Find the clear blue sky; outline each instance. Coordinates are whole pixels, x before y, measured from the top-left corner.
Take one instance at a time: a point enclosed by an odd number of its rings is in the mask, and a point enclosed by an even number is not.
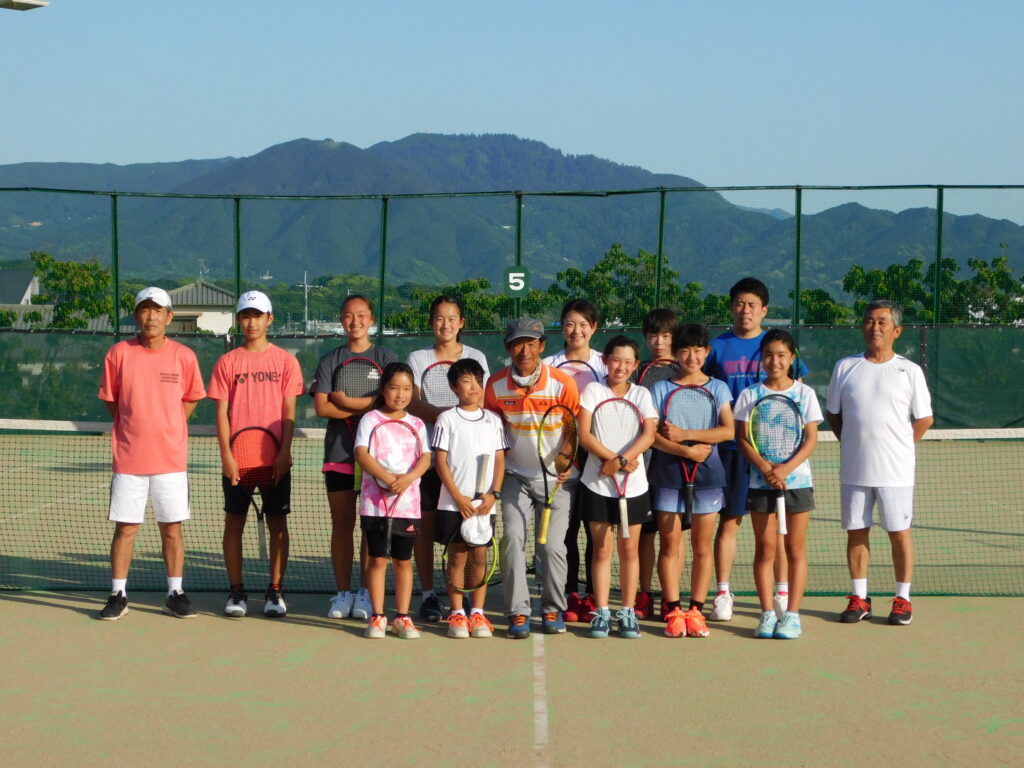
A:
[[[533,2],[343,2],[339,0],[209,0],[205,3],[146,0],[52,0],[50,7],[23,13],[0,11],[0,64],[3,74],[0,164],[27,161],[145,162],[249,155],[273,144],[300,137],[331,138],[363,147],[422,131],[442,133],[514,133],[575,154],[591,154],[656,171],[683,174],[710,185],[793,184],[1024,183],[1024,98],[1024,4],[1021,0],[956,2]]]

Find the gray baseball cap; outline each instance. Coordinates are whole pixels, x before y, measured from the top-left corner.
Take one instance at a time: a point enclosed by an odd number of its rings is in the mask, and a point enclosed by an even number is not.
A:
[[[545,337],[544,328],[542,322],[536,319],[529,317],[522,317],[508,324],[505,337],[505,344],[521,338],[544,339]]]

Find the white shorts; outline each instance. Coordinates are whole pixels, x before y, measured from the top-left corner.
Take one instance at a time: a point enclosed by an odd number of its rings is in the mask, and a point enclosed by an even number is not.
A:
[[[857,530],[871,527],[873,523],[873,507],[878,503],[880,514],[880,524],[887,532],[899,532],[910,528],[913,520],[913,486],[897,487],[874,487],[842,484],[841,489],[841,520],[843,530]]]
[[[652,495],[652,507],[655,512],[684,514],[685,510],[685,490],[666,487],[654,487]],[[721,511],[725,502],[725,494],[723,488],[712,488],[710,489],[695,489],[693,514],[699,515],[712,514]]]
[[[177,472],[151,475],[138,475],[114,473],[111,484],[109,513],[108,519],[114,522],[141,524],[144,520],[147,501],[151,496],[155,515],[158,523],[174,523],[189,519],[190,511],[187,472]]]

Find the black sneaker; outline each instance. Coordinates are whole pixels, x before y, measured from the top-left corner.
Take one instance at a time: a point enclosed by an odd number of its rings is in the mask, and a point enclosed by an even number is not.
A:
[[[268,589],[265,595],[265,599],[264,616],[273,618],[282,617],[287,614],[287,608],[280,589]]]
[[[104,607],[98,617],[102,620],[114,621],[120,618],[128,612],[127,599],[123,591],[119,591],[116,593],[111,593],[108,598]]]
[[[440,622],[444,617],[444,611],[437,596],[431,595],[423,600],[419,609],[419,616],[421,620],[429,622]]]
[[[168,596],[162,608],[163,613],[170,615],[176,618],[195,618],[198,614],[191,604],[184,592],[176,590]]]
[[[847,608],[840,615],[839,621],[842,623],[855,623],[872,617],[871,608],[871,598],[861,598],[856,595],[849,595]]]
[[[241,588],[232,588],[224,610],[225,616],[236,617],[242,617],[246,615],[247,609],[247,594],[245,590]]]

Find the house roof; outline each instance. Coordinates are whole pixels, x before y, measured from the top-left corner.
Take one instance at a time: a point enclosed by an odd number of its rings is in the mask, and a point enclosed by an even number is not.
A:
[[[33,271],[29,269],[2,270],[2,281],[0,281],[0,304],[20,304],[33,279]]]
[[[191,283],[169,291],[174,310],[177,311],[186,307],[214,307],[235,309],[236,297],[234,292],[200,279]]]

